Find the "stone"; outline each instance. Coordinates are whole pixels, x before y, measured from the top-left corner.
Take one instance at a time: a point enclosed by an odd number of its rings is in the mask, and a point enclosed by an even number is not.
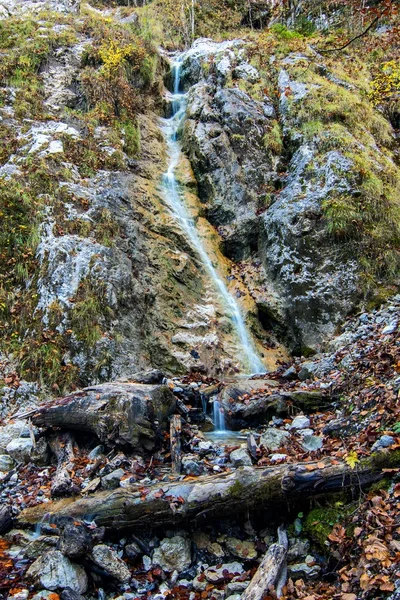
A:
[[[293,429],[302,429],[309,428],[310,426],[310,420],[307,416],[299,415],[292,420],[291,427]]]
[[[288,576],[295,580],[303,578],[309,580],[314,580],[318,578],[321,571],[321,567],[315,563],[313,566],[309,566],[306,562],[302,563],[299,563],[288,565]]]
[[[171,538],[164,538],[161,542],[159,547],[155,549],[153,556],[153,563],[159,566],[164,570],[170,572],[176,570],[180,572],[184,571],[190,567],[191,561],[191,544],[189,540],[181,536],[175,536]]]
[[[9,471],[15,466],[15,462],[11,456],[7,455],[0,455],[0,472],[7,472]]]
[[[312,362],[306,362],[301,365],[301,368],[298,374],[298,378],[302,381],[304,381],[308,379],[313,379],[316,368],[315,369],[315,364]]]
[[[246,560],[251,560],[257,558],[257,551],[254,542],[250,541],[243,541],[237,538],[230,537],[226,539],[225,544],[230,553],[239,558]]]
[[[389,324],[384,327],[382,331],[382,335],[386,335],[395,333],[397,331],[398,327],[398,321],[396,320]]]
[[[226,595],[227,597],[231,597],[232,600],[233,596],[237,594],[240,598],[240,594],[245,591],[249,584],[249,582],[239,582],[232,581],[227,584],[225,589]]]
[[[124,549],[126,555],[130,560],[134,560],[138,557],[143,553],[139,545],[134,542],[130,542],[132,543],[126,545]]]
[[[376,451],[381,450],[381,449],[390,447],[396,443],[396,442],[395,438],[389,435],[382,435],[373,445],[371,448],[371,451]]]
[[[84,569],[80,566],[73,563],[58,550],[51,550],[37,559],[29,568],[26,575],[33,578],[36,583],[49,590],[64,589],[68,587],[81,594],[86,592],[88,584],[87,576]]]
[[[310,544],[309,540],[301,538],[289,538],[289,547],[287,557],[288,562],[294,562],[304,558],[308,553],[310,549]]]
[[[264,446],[267,450],[274,451],[278,450],[282,446],[290,439],[290,434],[286,431],[275,428],[267,428],[263,433],[260,438],[260,445]]]
[[[276,453],[269,456],[271,462],[275,462],[284,461],[286,460],[288,455],[283,453]]]
[[[15,461],[24,463],[26,464],[30,462],[31,458],[31,453],[34,447],[31,438],[18,438],[11,441],[7,446],[6,450],[9,454]]]
[[[104,476],[101,480],[101,484],[104,489],[114,489],[120,486],[120,482],[121,478],[125,475],[125,471],[123,469],[119,468]]]
[[[30,438],[29,429],[26,422],[19,420],[14,421],[14,422],[4,426],[0,427],[0,452],[2,453],[6,452],[7,445],[12,441],[21,437],[26,438]]]
[[[7,600],[27,600],[27,599],[29,595],[29,590],[27,589],[20,589],[14,593],[13,593],[9,595]]]
[[[37,558],[41,556],[56,546],[58,542],[58,536],[39,536],[38,538],[32,541],[25,547],[24,552],[25,556],[30,559]]]
[[[126,564],[112,548],[104,544],[101,544],[94,547],[90,556],[92,561],[109,575],[122,583],[128,583],[132,577],[129,569]]]
[[[201,441],[198,445],[197,447],[200,453],[206,453],[213,450],[213,443],[210,441]]]
[[[53,592],[49,590],[40,590],[40,591],[33,595],[31,599],[32,600],[51,600],[52,596],[54,597],[54,592]]]
[[[93,543],[92,541],[92,537],[84,525],[78,521],[70,521],[65,524],[59,539],[58,548],[64,555],[74,559],[87,555],[92,548]]]
[[[84,600],[84,597],[69,587],[68,587],[63,590],[62,591],[60,595],[61,600]]]
[[[307,435],[302,438],[301,444],[304,450],[311,452],[319,450],[323,447],[323,439],[320,437],[312,435]]]
[[[204,472],[205,468],[203,464],[196,455],[189,454],[182,457],[182,471],[187,475],[192,475],[196,476],[200,475]]]
[[[252,466],[252,461],[250,456],[248,452],[245,448],[242,447],[235,450],[230,454],[230,460],[235,467],[246,466]]]
[[[204,573],[205,574],[205,578],[208,582],[216,584],[221,582],[225,580],[224,571],[229,573],[231,575],[241,575],[244,571],[243,564],[236,562],[231,562],[233,563],[228,563],[206,569]]]
[[[217,542],[211,542],[206,548],[209,553],[219,558],[220,558],[226,555],[221,545]]]
[[[292,366],[288,368],[282,375],[283,378],[289,380],[294,380],[298,378],[296,368],[293,366]]]

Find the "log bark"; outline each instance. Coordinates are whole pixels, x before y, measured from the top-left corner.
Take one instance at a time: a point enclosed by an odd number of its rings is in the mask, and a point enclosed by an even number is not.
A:
[[[60,435],[56,435],[51,438],[49,444],[51,450],[56,457],[57,461],[57,470],[51,485],[51,493],[52,497],[68,496],[79,493],[79,489],[73,482],[71,478],[70,473],[73,467],[74,454],[73,445],[73,439],[70,434],[64,434]]]
[[[0,506],[0,536],[6,533],[12,529],[14,520],[12,515],[12,511],[9,506],[4,504],[5,505]]]
[[[286,565],[287,547],[280,543],[275,543],[270,546],[265,556],[251,581],[249,585],[242,595],[240,600],[262,600],[270,592],[276,589],[279,584],[283,572],[284,572]]]
[[[181,419],[180,415],[174,415],[171,417],[170,428],[170,434],[171,454],[172,472],[176,474],[180,474],[181,472]]]
[[[351,489],[358,493],[363,488],[383,478],[382,467],[387,466],[393,467],[400,463],[400,451],[390,452],[381,451],[359,463],[356,470],[343,463],[333,464],[329,459],[316,463],[283,465],[265,468],[243,467],[232,472],[169,483],[161,482],[144,489],[140,484],[107,492],[94,493],[91,497],[64,500],[46,504],[24,510],[19,517],[20,523],[37,523],[46,513],[70,516],[76,518],[84,518],[89,515],[99,525],[114,529],[176,524],[189,520],[196,520],[198,525],[222,514],[236,513],[243,511],[259,510],[263,507],[281,509],[312,497],[317,497]]]
[[[176,404],[175,396],[167,386],[115,382],[87,388],[60,399],[24,416],[31,418],[34,425],[90,432],[94,434],[104,443],[118,443],[136,448],[153,449],[162,431],[167,425],[169,416],[175,410]]]

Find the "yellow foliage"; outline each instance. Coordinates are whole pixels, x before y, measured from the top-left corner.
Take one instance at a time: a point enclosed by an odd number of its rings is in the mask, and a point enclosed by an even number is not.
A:
[[[359,463],[359,460],[356,452],[353,450],[354,451],[349,452],[346,458],[345,459],[346,464],[352,469],[354,469],[357,463]]]
[[[369,93],[369,97],[374,106],[387,102],[389,102],[400,99],[400,62],[393,59],[382,64],[379,72],[371,84],[371,90]]]
[[[108,76],[112,76],[118,72],[122,66],[124,66],[128,58],[136,52],[133,44],[126,44],[124,45],[114,40],[109,40],[101,45],[98,50],[99,56],[103,64],[102,68],[104,73]]]

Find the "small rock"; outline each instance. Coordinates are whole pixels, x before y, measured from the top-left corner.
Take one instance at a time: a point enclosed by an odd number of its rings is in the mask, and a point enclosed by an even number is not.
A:
[[[287,557],[288,562],[293,562],[300,559],[304,558],[308,553],[310,549],[310,544],[309,540],[305,539],[297,538],[289,538],[289,547]]]
[[[15,462],[11,456],[7,455],[0,455],[0,472],[7,472],[11,470],[14,466]]]
[[[103,544],[94,547],[91,554],[91,557],[94,563],[101,568],[108,574],[122,583],[127,583],[131,578],[131,573],[124,561],[120,559],[116,552],[108,546]]]
[[[310,419],[304,415],[300,415],[294,418],[291,424],[291,428],[296,429],[302,429],[309,428],[310,426]]]
[[[322,448],[323,444],[323,439],[320,437],[312,435],[307,435],[303,437],[301,444],[304,450],[311,452],[316,451]]]
[[[244,466],[251,466],[252,464],[251,458],[245,448],[239,448],[230,453],[230,460],[235,467]]]
[[[31,600],[50,600],[52,595],[53,597],[55,593],[49,590],[42,590],[38,592],[33,596],[32,596]],[[78,593],[78,597],[81,598],[81,597]]]
[[[377,451],[384,448],[387,448],[395,444],[396,440],[392,436],[388,435],[382,435],[373,445],[371,449],[373,451]]]
[[[88,458],[92,461],[93,461],[101,456],[104,452],[104,447],[101,445],[99,445],[94,448],[91,451],[88,455]]]
[[[54,536],[39,536],[38,538],[29,543],[26,547],[24,551],[25,556],[32,559],[39,557],[56,546],[58,542],[58,537]]]
[[[129,559],[134,560],[139,556],[143,553],[142,552],[140,548],[136,543],[132,542],[132,543],[126,545],[124,550],[126,555]]]
[[[151,570],[152,566],[152,561],[150,557],[146,555],[145,554],[142,558],[143,566],[144,570],[147,571]]]
[[[301,368],[298,374],[298,378],[302,381],[304,381],[308,379],[312,379],[314,376],[315,368],[315,364],[312,362],[306,362],[301,365]]]
[[[231,575],[241,575],[244,571],[242,564],[235,562],[224,564],[218,567],[212,567],[208,568],[205,572],[205,577],[208,582],[213,583],[219,583],[225,580],[224,572],[227,572]]]
[[[272,454],[268,457],[270,458],[271,462],[276,462],[286,460],[286,459],[288,455],[283,453],[274,453],[276,454]]]
[[[118,487],[119,487],[121,478],[125,475],[125,471],[124,470],[120,468],[113,471],[107,475],[103,477],[101,483],[103,488],[108,489],[114,489]]]
[[[241,600],[241,594],[234,594],[229,596],[230,600]]]
[[[395,333],[397,331],[398,325],[398,321],[396,320],[384,327],[385,328],[381,331],[383,335]]]
[[[220,558],[226,555],[221,545],[217,542],[212,542],[214,543],[210,543],[207,547],[207,550],[209,553],[214,555],[219,558]]]
[[[239,558],[251,560],[257,558],[257,551],[253,542],[249,541],[242,541],[239,539],[231,537],[233,538],[227,538],[225,544],[230,553]]]
[[[8,600],[27,600],[27,599],[29,595],[29,590],[27,589],[20,589],[15,593],[13,594],[8,596]]]
[[[303,578],[303,579],[312,580],[317,579],[321,570],[321,566],[317,565],[310,566],[305,563],[299,563],[288,565],[288,576],[295,580]]]
[[[240,596],[241,593],[248,587],[249,583],[250,582],[229,582],[226,586],[225,590],[226,594],[227,597],[231,597],[231,598],[236,594]]]
[[[297,379],[297,373],[296,369],[293,365],[287,369],[283,374],[282,377],[285,379],[289,380],[293,380]]]
[[[31,458],[31,453],[33,450],[33,441],[29,438],[24,438],[20,437],[13,440],[8,444],[6,450],[8,453],[15,461],[24,463],[26,464],[30,462]]]
[[[83,596],[73,590],[69,587],[67,587],[61,592],[60,596],[61,600],[84,600]]]
[[[260,436],[260,445],[264,446],[267,450],[274,451],[278,450],[290,437],[290,435],[287,431],[281,430],[274,428],[269,428]]]
[[[198,447],[197,447],[201,454],[202,453],[206,453],[212,450],[213,448],[213,443],[210,441],[201,441],[198,445]]]
[[[159,547],[155,549],[153,556],[153,563],[159,565],[164,570],[170,572],[176,570],[180,572],[185,570],[190,567],[191,561],[191,545],[189,540],[180,536],[175,536],[171,538],[164,538],[161,542]]]
[[[69,587],[74,591],[82,594],[86,592],[88,584],[87,575],[82,567],[73,563],[58,550],[51,550],[36,560],[29,568],[27,572],[27,576],[32,578],[43,587],[50,590],[63,589]]]
[[[91,537],[84,525],[78,522],[71,521],[66,523],[59,540],[58,549],[66,556],[70,558],[78,558],[85,555],[90,552],[93,544]]]
[[[193,475],[197,476],[202,474],[204,471],[204,465],[199,461],[198,456],[190,454],[182,457],[182,472],[188,475]]]

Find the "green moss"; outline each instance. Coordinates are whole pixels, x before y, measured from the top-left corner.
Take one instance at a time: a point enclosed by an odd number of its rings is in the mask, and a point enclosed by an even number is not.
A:
[[[270,127],[269,131],[264,135],[263,140],[264,145],[266,149],[270,150],[273,154],[280,155],[283,149],[283,143],[281,129],[278,120],[273,120]]]
[[[321,508],[316,508],[310,511],[306,516],[304,522],[304,534],[321,547],[320,548],[326,551],[327,547],[328,536],[332,531],[335,524],[345,521],[346,513],[342,507],[325,507]]]
[[[113,315],[113,311],[108,305],[105,287],[98,282],[92,282],[89,278],[80,283],[76,300],[70,313],[71,328],[78,341],[83,342],[87,348],[94,347],[101,338],[103,334],[103,328],[105,324]]]

